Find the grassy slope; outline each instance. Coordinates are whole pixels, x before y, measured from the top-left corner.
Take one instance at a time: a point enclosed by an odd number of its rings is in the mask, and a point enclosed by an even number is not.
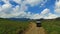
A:
[[[17,34],[21,32],[27,28],[28,28],[29,23],[28,22],[30,21],[13,21],[4,19],[0,19],[0,34]]]
[[[60,20],[43,20],[42,22],[42,26],[45,28],[48,33],[49,34],[60,34]]]
[[[4,19],[0,19],[0,34],[17,34],[22,31],[26,29],[27,28],[28,28],[29,23],[28,22],[30,21],[13,21]],[[49,34],[60,34],[60,20],[43,20],[42,22],[42,26],[45,28],[48,33]]]

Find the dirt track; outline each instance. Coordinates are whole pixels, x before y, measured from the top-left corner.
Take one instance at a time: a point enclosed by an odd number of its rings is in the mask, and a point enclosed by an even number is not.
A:
[[[36,24],[34,23],[32,23],[30,29],[25,32],[24,34],[45,34],[45,31],[43,27],[36,27]]]

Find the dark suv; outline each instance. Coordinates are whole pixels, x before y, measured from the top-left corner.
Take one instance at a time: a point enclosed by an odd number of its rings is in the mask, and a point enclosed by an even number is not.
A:
[[[40,21],[36,21],[36,23],[37,27],[41,27],[41,22]]]

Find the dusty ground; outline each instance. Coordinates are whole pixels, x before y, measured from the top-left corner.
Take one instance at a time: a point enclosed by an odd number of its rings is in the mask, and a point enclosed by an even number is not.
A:
[[[36,24],[34,23],[32,23],[31,26],[24,34],[45,34],[45,31],[43,27],[36,27]]]

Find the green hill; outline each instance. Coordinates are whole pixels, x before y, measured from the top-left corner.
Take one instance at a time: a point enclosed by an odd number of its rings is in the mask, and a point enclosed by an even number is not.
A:
[[[36,20],[24,21],[18,21],[6,19],[0,18],[0,34],[20,34],[24,31],[29,27],[30,21],[35,23]],[[58,19],[49,19],[41,20],[42,23],[42,27],[44,27],[47,33],[48,34],[60,34],[60,18],[56,18]]]
[[[0,18],[0,34],[19,34],[20,32],[20,34],[25,30],[28,28],[29,22],[30,21],[15,21],[6,19]]]
[[[60,34],[60,18],[56,18],[58,19],[52,19],[48,20],[50,19],[46,20],[43,20],[42,22],[42,26],[46,29],[47,33],[48,34]]]

